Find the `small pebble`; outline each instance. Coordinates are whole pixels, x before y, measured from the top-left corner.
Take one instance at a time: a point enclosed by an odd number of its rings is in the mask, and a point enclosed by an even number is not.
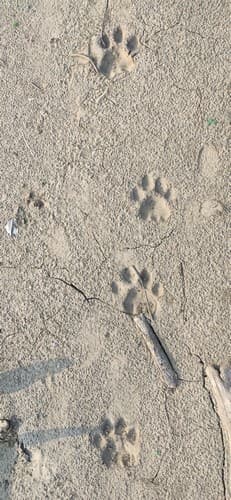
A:
[[[10,428],[10,422],[8,420],[4,419],[0,419],[0,433],[5,432]]]

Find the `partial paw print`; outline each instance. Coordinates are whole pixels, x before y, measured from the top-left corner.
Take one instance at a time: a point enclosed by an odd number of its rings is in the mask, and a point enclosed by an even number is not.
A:
[[[22,226],[27,226],[31,217],[30,210],[29,212],[27,208],[31,203],[35,207],[39,209],[42,209],[45,205],[43,200],[42,200],[40,196],[36,196],[34,192],[32,190],[27,197],[27,199],[23,201],[23,203],[19,205],[16,213],[15,220],[17,227]]]
[[[124,418],[120,417],[114,422],[107,417],[102,423],[99,431],[92,436],[92,441],[95,447],[100,450],[102,461],[108,468],[114,465],[118,465],[122,467],[130,467],[138,464],[140,445],[140,438],[137,426],[128,426]]]
[[[112,34],[108,35],[104,33],[100,36],[96,36],[92,38],[89,47],[89,56],[94,63],[100,73],[110,79],[119,74],[125,72],[129,72],[133,70],[135,66],[135,62],[134,58],[138,51],[138,40],[135,34],[127,38],[119,25],[113,30]]]
[[[122,300],[123,311],[135,315],[143,313],[147,315],[151,314],[153,318],[157,317],[160,310],[160,300],[164,293],[163,285],[157,281],[153,281],[152,277],[145,268],[139,273],[134,266],[133,267],[125,268],[120,272],[120,279],[117,281],[113,281],[111,285],[112,292]]]
[[[33,210],[41,210],[45,207],[45,203],[42,198],[34,193],[34,191],[30,191],[29,195],[27,194],[22,203],[18,207],[17,211],[14,217],[8,221],[5,227],[6,231],[11,236],[17,236],[18,234],[19,228],[25,227],[27,228],[33,217],[32,214]]]
[[[18,434],[19,422],[15,417],[10,418],[12,419],[0,418],[0,498],[5,499],[12,498],[11,493],[11,487],[16,466],[18,461],[19,455],[19,445]]]
[[[17,226],[27,226],[31,218],[31,212],[33,208],[41,210],[45,207],[45,203],[39,195],[36,195],[34,191],[30,191],[29,195],[27,194],[25,199],[24,201],[18,208],[15,219],[16,219]]]
[[[45,207],[45,202],[43,200],[41,196],[37,195],[36,194],[34,191],[30,191],[29,195],[27,199],[27,204],[28,206],[32,205],[40,210]]]
[[[167,221],[171,215],[172,209],[176,201],[176,193],[174,188],[169,180],[163,177],[159,177],[154,181],[150,175],[145,175],[137,186],[132,190],[131,195],[132,201],[137,203],[138,207],[138,216],[144,220],[153,220],[158,223]]]
[[[11,420],[5,419],[0,419],[0,447],[2,446],[13,447],[18,441],[18,433],[17,435],[18,425],[16,419],[12,418]]]
[[[16,222],[18,227],[23,226],[28,226],[29,223],[32,219],[32,213],[34,209],[39,211],[43,209],[45,207],[45,203],[40,195],[36,195],[34,191],[30,191],[29,195],[27,194],[23,204],[19,205],[16,215]]]

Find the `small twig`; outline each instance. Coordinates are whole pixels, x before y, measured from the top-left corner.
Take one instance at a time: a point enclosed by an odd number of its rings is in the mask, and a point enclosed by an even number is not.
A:
[[[105,9],[104,14],[102,25],[102,35],[103,35],[105,31],[105,27],[107,19],[108,12],[109,6],[109,0],[106,0],[106,5]]]
[[[35,157],[35,155],[27,141],[23,132],[22,130],[22,136],[25,143],[27,147],[31,153],[33,157],[34,159]]]
[[[103,256],[106,261],[107,259],[107,257],[104,252],[101,246],[101,245],[95,235],[93,231],[92,233],[93,237],[97,244],[101,253]]]
[[[165,350],[155,332],[151,324],[144,314],[140,314],[139,316],[134,317],[134,320],[140,330],[142,334],[146,344],[163,375],[166,382],[169,387],[175,389],[178,384],[178,377]]]
[[[85,54],[80,53],[76,52],[78,53],[71,53],[70,56],[73,57],[77,57],[85,59],[89,61],[96,72],[99,73],[99,70],[98,69],[91,58],[91,57]]]
[[[169,387],[174,388],[178,385],[179,378],[174,370],[165,350],[157,336],[153,328],[151,323],[152,319],[152,315],[150,306],[146,290],[143,282],[142,277],[139,272],[133,264],[133,268],[137,275],[145,295],[148,310],[150,317],[150,321],[144,314],[140,314],[138,317],[134,317],[134,320],[143,334],[143,337],[147,346],[162,372]]]
[[[31,83],[34,87],[42,92],[44,92],[44,91],[37,83],[32,81]]]
[[[183,318],[185,322],[187,321],[187,317],[185,313],[186,305],[187,301],[186,294],[185,277],[184,272],[184,266],[182,261],[180,264],[180,270],[182,278],[182,282],[183,300],[184,300],[182,308]]]
[[[96,104],[98,104],[103,97],[106,96],[107,92],[108,94],[109,88],[107,87],[105,91],[97,98],[96,99]]]
[[[150,50],[150,47],[146,44],[146,40],[144,43],[143,39],[145,35],[144,30],[143,31],[143,32],[140,38],[139,39],[139,43],[143,46]]]

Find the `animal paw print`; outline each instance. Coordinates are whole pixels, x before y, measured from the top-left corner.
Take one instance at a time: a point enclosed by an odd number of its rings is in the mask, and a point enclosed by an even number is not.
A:
[[[137,426],[128,426],[124,418],[120,417],[114,422],[107,417],[102,423],[99,431],[92,436],[92,440],[95,447],[100,450],[102,461],[108,468],[114,465],[118,465],[122,467],[129,467],[135,465],[137,465],[139,457],[140,445],[139,431]]]
[[[175,190],[169,180],[163,177],[158,177],[154,183],[150,175],[145,175],[141,180],[141,182],[131,191],[131,199],[139,204],[138,214],[141,219],[146,220],[153,220],[158,223],[162,221],[166,222],[169,218],[171,214],[171,210],[176,200],[176,195]]]
[[[92,37],[89,47],[89,56],[94,63],[100,73],[101,73],[108,78],[112,78],[117,75],[123,72],[129,72],[133,70],[135,66],[134,56],[138,53],[138,40],[135,34],[126,39],[122,29],[119,25],[113,31],[112,35],[108,36],[105,32],[100,36]]]
[[[111,285],[112,292],[116,295],[122,297],[122,305],[125,312],[136,315],[141,313],[148,314],[150,313],[154,317],[158,316],[160,305],[159,301],[163,295],[164,291],[163,286],[161,283],[153,281],[148,271],[144,268],[140,273],[133,267],[125,268],[120,272],[120,281],[113,281]]]
[[[27,205],[33,204],[34,207],[40,209],[44,208],[45,204],[41,197],[36,195],[34,191],[30,191],[29,195],[27,199]]]
[[[34,191],[30,191],[29,195],[27,196],[26,203],[25,202],[25,201],[20,205],[18,207],[14,221],[17,229],[19,227],[25,226],[27,227],[31,219],[31,208],[34,207],[40,210],[44,208],[45,204],[41,197],[36,195]],[[25,206],[25,205],[30,206],[30,210],[28,213],[28,209]]]
[[[16,213],[15,217],[9,220],[6,225],[5,228],[7,232],[10,236],[15,237],[18,235],[18,229],[23,226],[27,228],[29,223],[32,219],[31,212],[31,208],[34,207],[40,210],[44,208],[46,203],[42,200],[40,196],[36,196],[32,190],[27,196],[26,200],[24,199],[23,203],[19,205]],[[30,204],[30,208],[29,213],[27,208]],[[25,209],[25,204],[27,206]]]

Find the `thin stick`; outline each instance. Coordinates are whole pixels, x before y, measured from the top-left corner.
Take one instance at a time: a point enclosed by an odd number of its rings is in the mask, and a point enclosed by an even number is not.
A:
[[[205,372],[210,382],[212,398],[216,404],[216,408],[214,408],[220,420],[220,428],[224,452],[223,475],[224,497],[231,500],[231,381],[231,363],[228,363],[223,366],[217,367],[211,365],[206,368]]]
[[[44,91],[37,83],[32,81],[31,83],[34,87],[42,92],[44,92]]]
[[[85,59],[89,61],[93,67],[96,72],[99,73],[99,70],[98,69],[92,60],[91,57],[85,54],[80,53],[76,52],[78,53],[74,53],[70,54],[72,58],[73,57],[77,57]]]
[[[151,324],[152,319],[152,315],[145,287],[144,286],[142,278],[139,272],[133,264],[133,267],[139,279],[141,285],[145,294],[148,309],[150,316],[150,321],[143,313],[139,316],[137,322],[137,317],[134,319],[141,331],[146,344],[150,351],[152,355],[155,359],[159,367],[162,371],[169,387],[176,387],[177,385],[178,378],[166,353]]]
[[[107,89],[97,98],[96,99],[96,104],[98,104],[103,97],[106,96],[107,92],[108,94],[109,88],[105,88]]]
[[[102,28],[102,35],[103,35],[105,31],[105,27],[107,20],[109,5],[109,0],[106,0],[106,6],[103,19]]]
[[[152,356],[156,362],[167,384],[171,388],[176,388],[178,384],[178,377],[164,349],[151,324],[144,314],[140,314],[139,316],[134,317],[134,320],[141,332],[145,342]]]
[[[35,157],[35,155],[27,141],[23,132],[22,130],[22,136],[25,143],[27,147],[31,153],[33,157],[34,159]]]

